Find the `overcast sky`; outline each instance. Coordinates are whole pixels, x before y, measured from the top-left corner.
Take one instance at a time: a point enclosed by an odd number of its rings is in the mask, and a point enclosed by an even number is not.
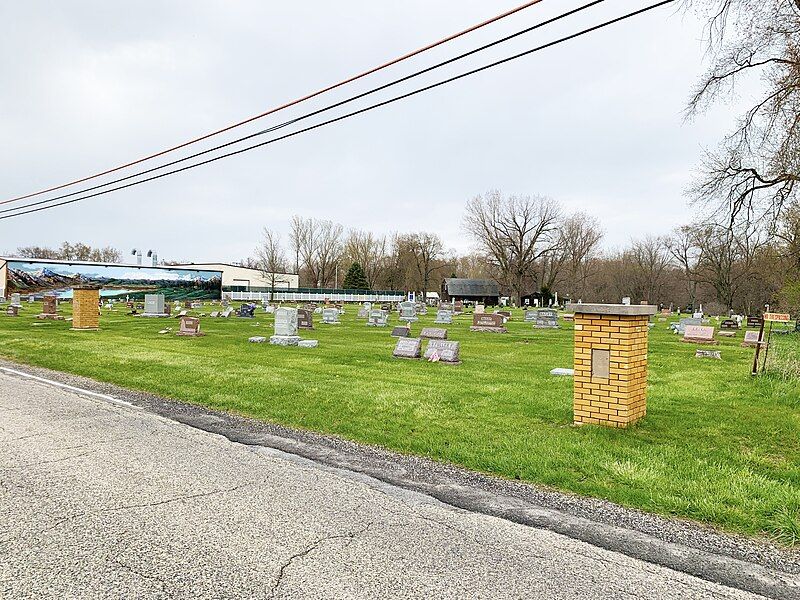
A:
[[[231,261],[251,254],[265,225],[285,233],[292,214],[338,220],[342,225],[379,232],[428,230],[440,234],[449,248],[465,252],[472,244],[460,228],[467,198],[494,188],[506,193],[547,195],[560,201],[566,210],[596,214],[606,230],[605,246],[616,247],[646,233],[661,234],[691,218],[684,192],[706,147],[713,147],[733,123],[734,109],[724,105],[688,124],[681,114],[692,86],[703,71],[702,24],[692,15],[666,7],[405,101],[205,167],[57,209],[0,221],[0,253],[24,245],[55,245],[64,240],[158,251],[161,258],[196,261]],[[516,5],[522,1],[450,0],[265,2],[261,1],[98,2],[3,2],[0,17],[5,26],[0,42],[0,191],[3,199],[54,185],[134,159],[255,114],[445,36]],[[358,83],[217,138],[226,141],[314,109],[533,24],[582,3],[570,0],[547,0],[519,14]],[[537,45],[644,5],[640,1],[609,0],[585,13],[372,97],[380,100]]]

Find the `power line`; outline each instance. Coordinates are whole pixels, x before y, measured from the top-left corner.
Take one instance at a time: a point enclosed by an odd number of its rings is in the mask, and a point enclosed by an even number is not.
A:
[[[531,0],[517,7],[432,43],[382,64],[306,95],[273,108],[267,111],[164,150],[107,170],[62,184],[35,192],[0,201],[0,205],[17,201],[47,193],[90,180],[147,161],[228,131],[303,102],[368,76],[458,38],[501,20],[539,3],[544,0]]]
[[[166,168],[280,129],[320,114],[396,85],[407,81],[480,52],[588,9],[606,0],[593,0],[593,1],[532,26],[462,54],[364,92],[330,105],[276,125],[269,128],[158,166],[97,185],[65,194],[15,207],[0,210],[0,214],[49,203],[106,187]]]
[[[4,216],[0,216],[1,220],[50,209],[84,200],[141,184],[150,181],[188,170],[299,135],[399,101],[512,61],[570,40],[574,39],[671,3],[676,0],[662,0],[662,1],[550,42],[438,82],[372,105],[282,136],[275,138],[203,161],[124,185],[81,197]],[[15,211],[25,207],[19,207]]]

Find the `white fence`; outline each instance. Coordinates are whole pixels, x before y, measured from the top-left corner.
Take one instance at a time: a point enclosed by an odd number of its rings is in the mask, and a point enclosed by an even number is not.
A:
[[[334,291],[318,292],[290,291],[275,290],[274,295],[269,292],[223,292],[223,296],[233,301],[260,301],[289,302],[315,302],[319,303],[328,300],[332,302],[403,302],[406,297],[404,292],[349,293],[345,291],[338,292]]]

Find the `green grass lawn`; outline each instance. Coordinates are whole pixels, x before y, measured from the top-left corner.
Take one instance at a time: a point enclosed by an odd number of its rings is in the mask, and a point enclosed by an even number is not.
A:
[[[594,426],[572,427],[571,403],[572,379],[549,376],[550,368],[571,366],[572,326],[565,322],[560,330],[534,330],[516,310],[506,335],[470,332],[471,315],[458,316],[449,328],[449,338],[461,341],[462,366],[393,359],[390,328],[371,328],[355,318],[357,308],[349,306],[340,326],[323,325],[315,314],[315,331],[301,331],[302,337],[321,340],[316,350],[247,343],[248,336],[272,334],[272,316],[258,312],[256,320],[202,318],[203,338],[177,338],[178,320],[136,318],[104,310],[100,332],[70,332],[68,322],[36,322],[42,304],[25,305],[18,319],[0,315],[0,357],[59,370],[286,425],[329,433],[510,478],[533,482],[666,515],[689,518],[739,533],[768,536],[785,545],[800,545],[800,382],[771,376],[750,377],[753,350],[739,347],[743,334],[721,342],[722,360],[694,359],[695,345],[682,343],[660,320],[650,334],[648,414],[638,425],[624,431]],[[783,336],[779,341],[784,353],[800,353],[800,336]],[[434,310],[412,328],[413,333],[434,322]],[[170,335],[157,334],[165,325],[174,327]],[[68,316],[68,304],[60,308]]]

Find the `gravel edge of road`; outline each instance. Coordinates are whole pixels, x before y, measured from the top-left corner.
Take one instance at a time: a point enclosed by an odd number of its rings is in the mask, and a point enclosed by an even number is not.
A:
[[[618,505],[608,501],[561,492],[533,484],[511,481],[418,456],[401,454],[379,447],[362,444],[327,435],[283,426],[129,389],[79,376],[0,359],[0,366],[100,394],[108,395],[161,416],[226,438],[235,443],[273,448],[332,467],[360,473],[398,487],[422,493],[454,507],[495,516],[526,525],[549,530],[610,550],[720,584],[772,598],[800,598],[800,553],[760,541],[725,533],[685,520],[671,519]]]

